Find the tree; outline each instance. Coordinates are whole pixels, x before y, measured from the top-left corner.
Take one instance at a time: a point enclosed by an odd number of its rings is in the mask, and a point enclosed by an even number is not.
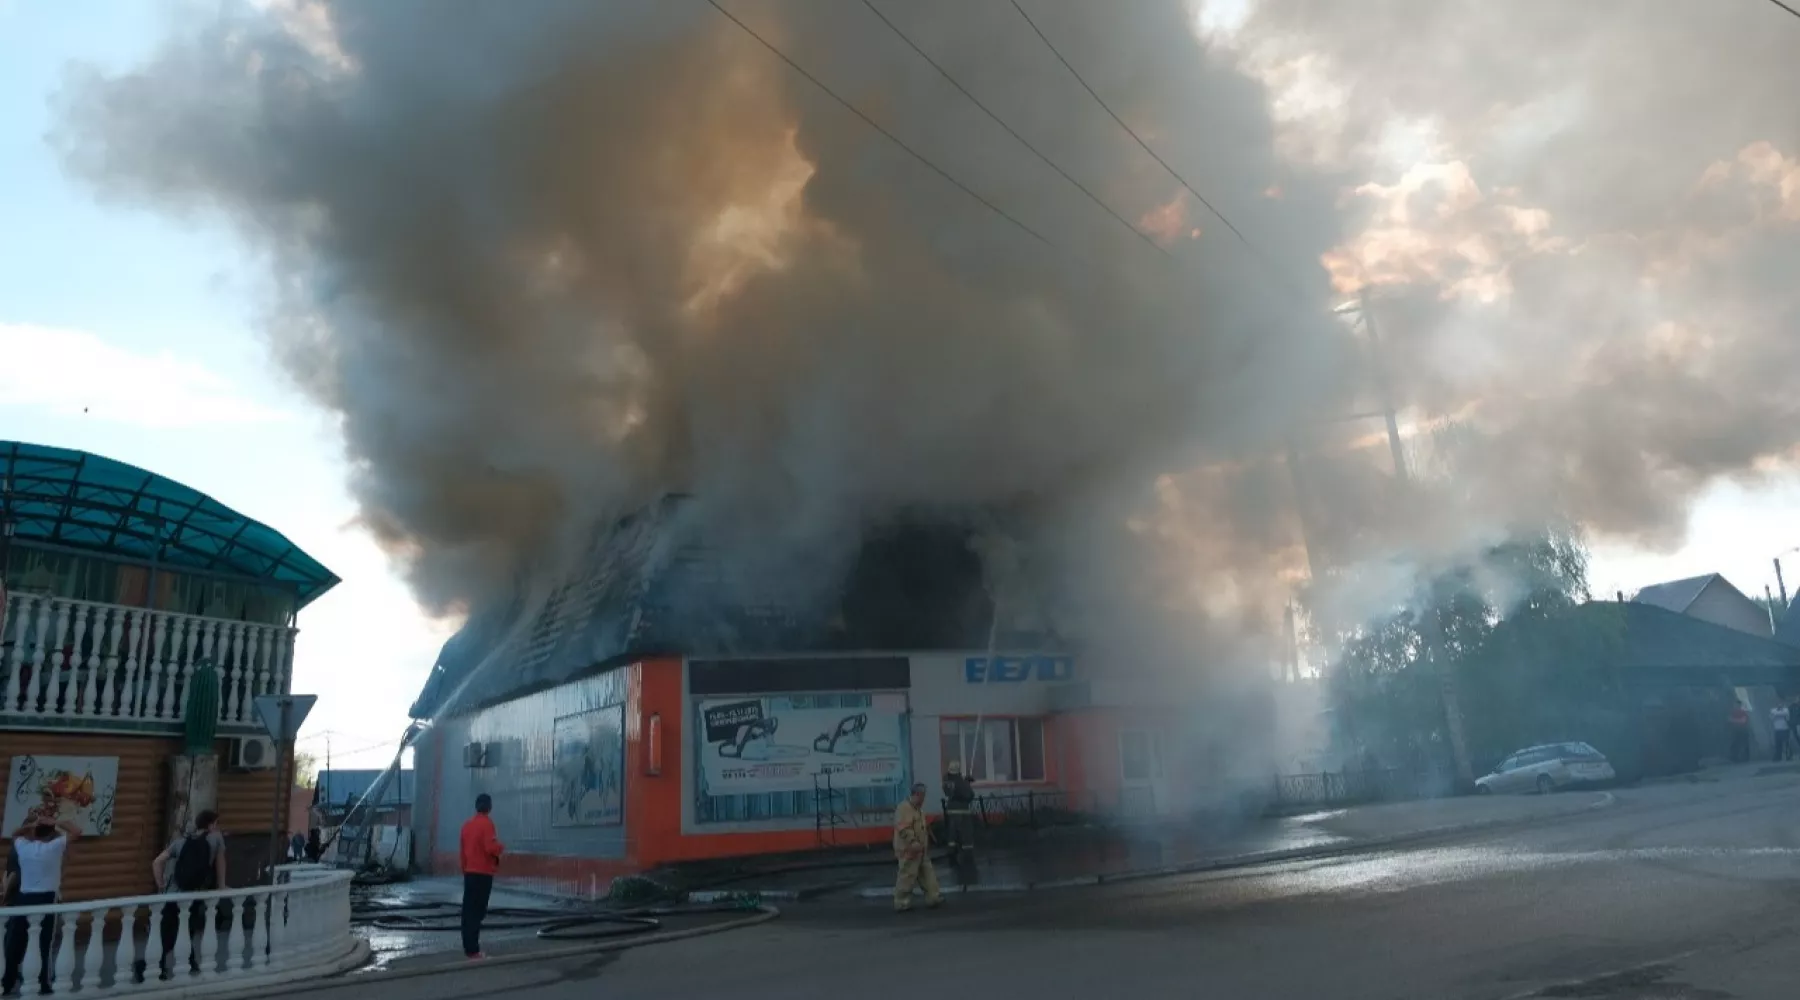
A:
[[[317,778],[319,760],[315,754],[304,751],[295,751],[293,759],[294,783],[297,787],[315,787]]]
[[[1548,731],[1617,691],[1616,679],[1606,675],[1607,651],[1618,630],[1587,605],[1587,553],[1573,530],[1547,529],[1512,537],[1423,580],[1397,609],[1369,621],[1332,623],[1316,614],[1310,616],[1335,656],[1330,680],[1337,723],[1334,737],[1345,759],[1371,754],[1390,766],[1432,767],[1448,775],[1451,762],[1439,669],[1454,671],[1461,691],[1470,756],[1478,771],[1512,749],[1523,734]],[[1439,663],[1433,664],[1426,655],[1433,622]],[[1358,585],[1354,575],[1332,581],[1337,587]]]

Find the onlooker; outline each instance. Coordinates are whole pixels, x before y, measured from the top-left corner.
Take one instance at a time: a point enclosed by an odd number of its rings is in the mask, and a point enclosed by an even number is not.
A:
[[[53,905],[58,901],[63,864],[68,845],[81,836],[81,829],[70,821],[51,823],[34,820],[13,834],[13,853],[18,865],[16,891],[9,893],[8,905],[25,906]],[[22,967],[28,946],[29,922],[27,918],[15,917],[7,921],[4,945],[4,972],[0,976],[0,989],[9,994],[16,993],[22,985]],[[42,921],[38,947],[40,960],[39,985],[46,994],[51,990],[56,917],[45,916]],[[13,887],[12,877],[9,872],[8,887]]]
[[[1734,764],[1748,761],[1751,755],[1750,746],[1749,712],[1741,701],[1734,703],[1728,717],[1730,736],[1729,758]]]
[[[479,940],[481,927],[487,911],[494,878],[504,849],[490,816],[492,805],[491,797],[484,793],[477,796],[475,804],[476,813],[463,825],[460,836],[461,858],[464,882],[461,916],[462,937],[465,956],[471,960],[484,959]]]
[[[289,845],[289,861],[300,862],[306,860],[306,836],[296,831],[290,838]]]
[[[1792,751],[1789,729],[1790,725],[1790,713],[1786,704],[1778,703],[1770,711],[1772,728],[1773,760],[1780,761],[1790,758]]]
[[[205,810],[196,815],[192,832],[177,837],[152,861],[152,874],[158,886],[168,894],[203,892],[227,888],[225,838],[217,828],[218,814],[211,810]],[[159,962],[159,979],[166,980],[173,978],[172,959],[179,940],[180,904],[170,901],[163,908],[161,920],[162,953]],[[200,973],[199,940],[206,929],[205,903],[195,901],[189,905],[189,972]]]

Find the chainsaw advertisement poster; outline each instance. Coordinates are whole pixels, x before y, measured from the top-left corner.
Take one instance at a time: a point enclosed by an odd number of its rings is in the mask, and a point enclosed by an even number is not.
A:
[[[814,790],[816,774],[830,774],[832,787],[839,790],[897,785],[905,780],[901,732],[905,712],[904,697],[878,696],[860,707],[840,707],[845,699],[798,695],[755,698],[737,697],[699,702],[699,728],[704,738],[700,771],[706,795],[741,795]]]

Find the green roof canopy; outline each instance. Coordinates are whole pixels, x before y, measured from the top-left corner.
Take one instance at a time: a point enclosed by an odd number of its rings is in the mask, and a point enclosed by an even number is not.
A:
[[[0,517],[10,517],[16,539],[42,542],[181,569],[255,579],[296,590],[300,607],[331,589],[340,579],[276,530],[236,512],[197,490],[134,466],[85,452],[18,442],[0,441],[0,477],[5,477],[11,490],[0,494]]]

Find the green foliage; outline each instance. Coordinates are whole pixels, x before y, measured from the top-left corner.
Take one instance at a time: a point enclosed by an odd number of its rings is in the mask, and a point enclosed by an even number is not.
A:
[[[315,787],[319,765],[319,760],[316,754],[305,751],[296,751],[293,755],[294,783],[295,787]]]
[[[609,902],[616,904],[644,904],[668,898],[672,892],[665,886],[647,877],[636,875],[628,875],[613,879],[610,884],[607,898]]]
[[[1613,703],[1620,686],[1611,666],[1623,630],[1616,606],[1587,603],[1587,553],[1572,531],[1544,531],[1498,543],[1475,558],[1423,581],[1411,603],[1373,621],[1327,626],[1318,637],[1337,652],[1329,674],[1336,718],[1335,742],[1345,755],[1371,751],[1388,763],[1418,767],[1422,754],[1446,765],[1448,757],[1440,668],[1455,672],[1470,752],[1477,768],[1532,740],[1579,738],[1585,716]]]

